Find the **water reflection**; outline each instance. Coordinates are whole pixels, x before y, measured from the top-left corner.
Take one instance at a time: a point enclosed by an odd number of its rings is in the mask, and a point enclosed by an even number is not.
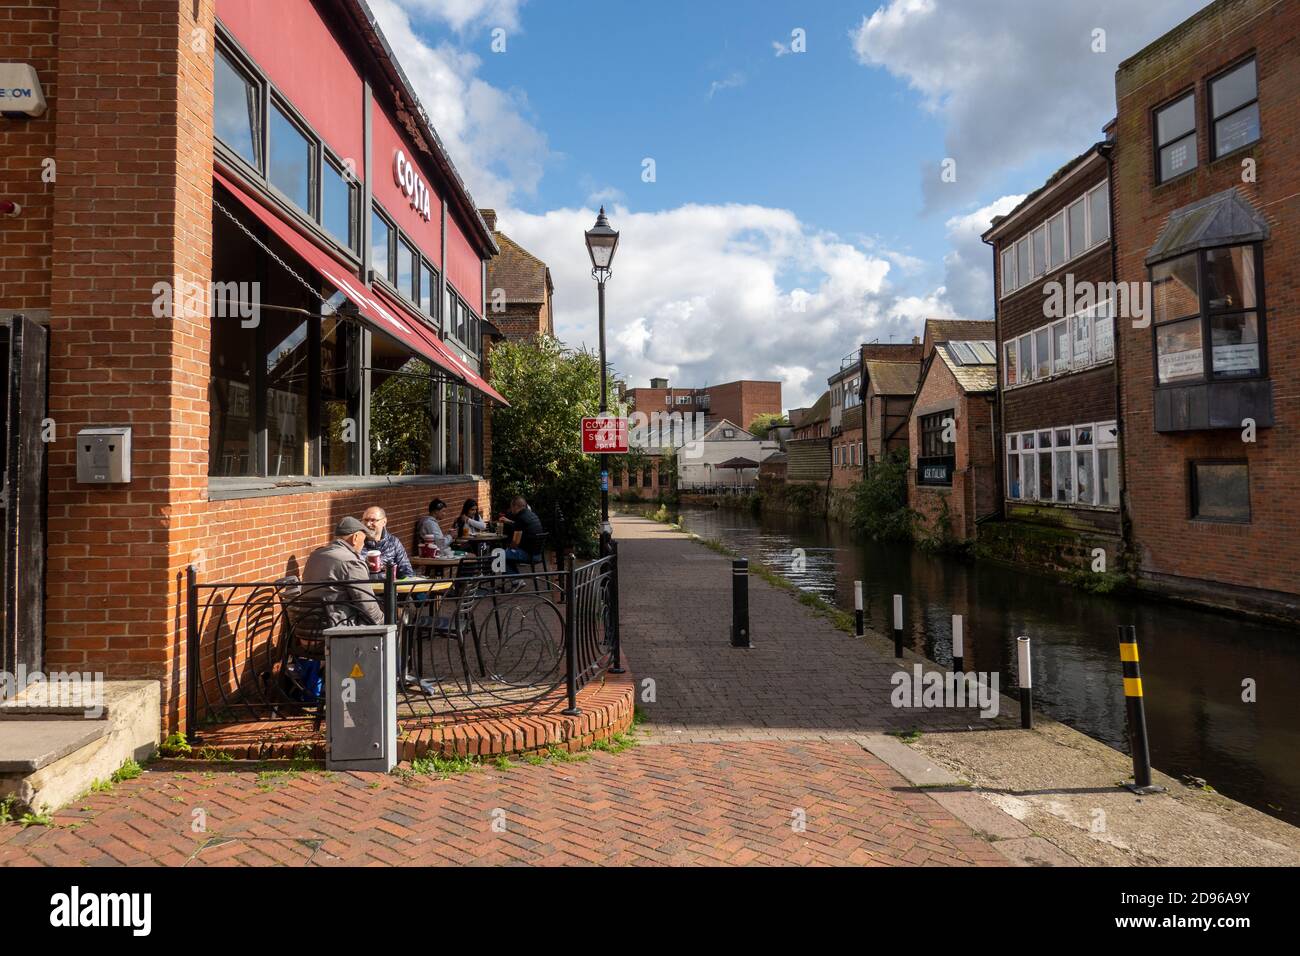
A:
[[[1152,764],[1169,774],[1202,776],[1219,791],[1294,824],[1300,824],[1300,671],[1300,631],[1240,620],[1227,615],[1153,601],[1088,594],[1040,575],[987,563],[976,564],[923,553],[907,547],[859,542],[844,526],[815,519],[702,508],[682,511],[684,527],[775,568],[799,586],[852,610],[854,580],[863,580],[868,625],[888,632],[894,593],[905,595],[905,629],[912,648],[941,663],[951,664],[951,615],[965,616],[965,662],[967,669],[1003,672],[1005,688],[1015,686],[1015,637],[1028,634],[1034,641],[1034,701],[1043,712],[1111,745],[1128,750],[1116,625],[1135,624],[1140,641]],[[1257,683],[1257,703],[1242,702],[1244,680]]]

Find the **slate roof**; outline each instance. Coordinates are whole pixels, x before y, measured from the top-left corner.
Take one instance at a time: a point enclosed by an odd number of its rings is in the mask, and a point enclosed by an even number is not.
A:
[[[1199,249],[1264,240],[1270,237],[1270,228],[1266,220],[1235,187],[1227,189],[1177,209],[1171,213],[1157,241],[1150,249],[1146,259],[1148,265]]]
[[[867,380],[874,388],[875,394],[885,396],[905,396],[915,394],[918,384],[921,362],[895,362],[876,360],[869,360],[865,363]]]

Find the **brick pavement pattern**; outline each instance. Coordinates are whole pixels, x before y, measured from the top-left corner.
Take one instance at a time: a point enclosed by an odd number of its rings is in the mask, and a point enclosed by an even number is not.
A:
[[[862,747],[857,735],[904,727],[951,727],[979,721],[972,714],[900,714],[889,706],[889,676],[897,667],[878,637],[864,642],[843,634],[758,578],[752,582],[751,607],[758,648],[746,652],[728,647],[730,563],[676,532],[647,521],[619,519],[624,639],[636,678],[655,680],[655,703],[644,703],[643,745],[619,754],[593,753],[584,761],[485,769],[444,779],[316,772],[263,774],[231,769],[182,769],[162,763],[109,793],[91,794],[56,815],[54,827],[0,827],[0,865],[439,865],[443,864],[772,865],[1006,865],[1006,858],[938,803]]]

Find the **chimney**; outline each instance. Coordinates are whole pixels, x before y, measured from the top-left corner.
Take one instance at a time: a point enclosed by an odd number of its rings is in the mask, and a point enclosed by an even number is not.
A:
[[[480,209],[479,211],[486,224],[489,231],[496,232],[496,225],[497,215],[494,209]]]

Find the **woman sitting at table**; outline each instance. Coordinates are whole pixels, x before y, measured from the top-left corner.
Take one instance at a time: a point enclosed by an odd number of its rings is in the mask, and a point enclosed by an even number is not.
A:
[[[423,545],[436,547],[439,551],[449,553],[452,549],[452,538],[443,532],[440,525],[440,517],[447,507],[441,499],[435,498],[428,505],[428,515],[422,517],[417,521],[415,539],[417,550]]]
[[[455,539],[460,540],[467,538],[474,532],[480,532],[487,529],[487,522],[481,519],[479,506],[476,499],[471,498],[464,502],[461,513],[456,519],[453,527]]]

